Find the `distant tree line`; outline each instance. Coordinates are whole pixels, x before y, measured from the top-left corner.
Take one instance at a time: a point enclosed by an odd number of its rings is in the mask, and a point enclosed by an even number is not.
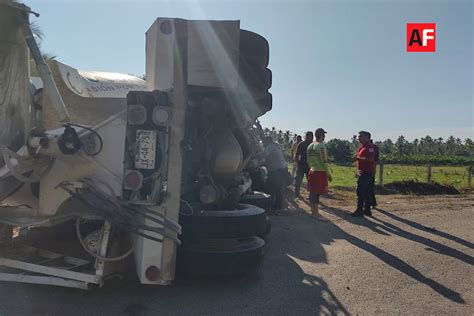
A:
[[[374,142],[379,147],[381,160],[387,163],[414,164],[424,164],[431,163],[437,165],[445,164],[466,165],[474,165],[474,142],[469,137],[464,140],[450,136],[446,139],[427,136],[410,142],[406,140],[404,136],[399,136],[395,143],[390,139]],[[350,140],[332,139],[327,142],[328,153],[331,161],[338,164],[348,164],[352,163],[352,158],[359,145],[356,134]],[[289,131],[283,131],[272,128],[264,128],[264,133],[272,137],[281,147],[289,160],[293,138],[295,134]]]

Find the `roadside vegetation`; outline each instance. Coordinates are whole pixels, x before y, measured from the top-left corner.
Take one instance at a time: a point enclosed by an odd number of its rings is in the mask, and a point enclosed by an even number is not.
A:
[[[384,165],[383,184],[386,185],[391,183],[404,181],[427,182],[428,178],[428,165],[431,165],[431,182],[454,187],[459,190],[468,190],[468,183],[469,165],[474,173],[474,142],[469,138],[462,140],[453,136],[443,139],[428,136],[408,142],[403,135],[394,142],[389,139],[382,141],[375,141],[380,151],[380,159]],[[331,163],[331,169],[333,176],[332,188],[340,187],[351,188],[355,187],[355,166],[352,159],[359,144],[355,135],[349,140],[332,139],[327,141],[328,152]],[[289,131],[284,132],[280,130],[264,128],[265,134],[272,136],[280,145],[284,151],[288,161],[291,162],[290,151],[294,134]],[[377,174],[376,183],[380,180]],[[379,167],[376,172],[379,173]]]
[[[459,190],[467,189],[468,168],[461,166],[436,166],[431,169],[432,176],[431,181],[448,186],[452,186]],[[423,166],[391,165],[384,165],[384,184],[389,184],[395,182],[405,181],[426,182],[427,178],[427,168]],[[332,187],[340,187],[355,188],[356,183],[355,174],[355,166],[352,165],[346,166],[331,164],[330,167],[332,174],[333,180],[330,185]],[[378,173],[376,179],[376,184],[378,184],[379,178]],[[288,169],[292,170],[292,165],[290,164]]]

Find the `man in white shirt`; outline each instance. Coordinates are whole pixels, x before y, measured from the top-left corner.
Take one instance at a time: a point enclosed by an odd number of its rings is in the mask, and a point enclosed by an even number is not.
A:
[[[283,201],[284,190],[286,185],[288,174],[287,165],[287,161],[285,160],[283,152],[278,144],[273,141],[272,137],[266,136],[263,141],[265,148],[263,153],[266,161],[265,165],[268,170],[268,175],[267,186],[270,193],[272,197],[272,205],[274,209],[281,209]]]

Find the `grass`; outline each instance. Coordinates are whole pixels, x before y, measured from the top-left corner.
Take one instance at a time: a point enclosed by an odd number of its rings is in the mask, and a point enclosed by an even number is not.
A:
[[[386,184],[397,181],[412,180],[423,182],[427,181],[427,166],[386,165],[384,166],[384,184]],[[466,167],[446,166],[434,166],[432,169],[432,180],[441,184],[454,186],[458,189],[462,189],[467,188],[467,183],[468,173]],[[330,183],[330,187],[355,187],[356,182],[355,175],[355,166],[342,166],[331,164],[330,167],[332,174],[334,180]],[[377,168],[376,184],[378,183],[379,177],[379,168]]]

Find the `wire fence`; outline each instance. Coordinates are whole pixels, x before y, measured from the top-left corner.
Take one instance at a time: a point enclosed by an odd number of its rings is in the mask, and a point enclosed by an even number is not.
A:
[[[443,166],[419,165],[387,164],[381,161],[377,166],[376,175],[376,185],[384,185],[395,182],[404,181],[414,181],[428,183],[434,182],[445,185],[452,186],[458,189],[467,189],[472,188],[472,175],[474,171],[472,166]],[[342,165],[330,164],[333,181],[329,186],[354,187],[356,183],[356,169],[354,165]],[[293,169],[293,164],[289,164],[289,169]]]
[[[440,184],[453,186],[459,188],[472,188],[472,166],[432,166],[430,163],[424,166],[402,165],[385,164],[382,160],[378,165],[377,169],[378,173],[376,180],[378,185],[383,185],[386,183],[397,181],[405,181],[410,180],[429,183],[435,182]]]

